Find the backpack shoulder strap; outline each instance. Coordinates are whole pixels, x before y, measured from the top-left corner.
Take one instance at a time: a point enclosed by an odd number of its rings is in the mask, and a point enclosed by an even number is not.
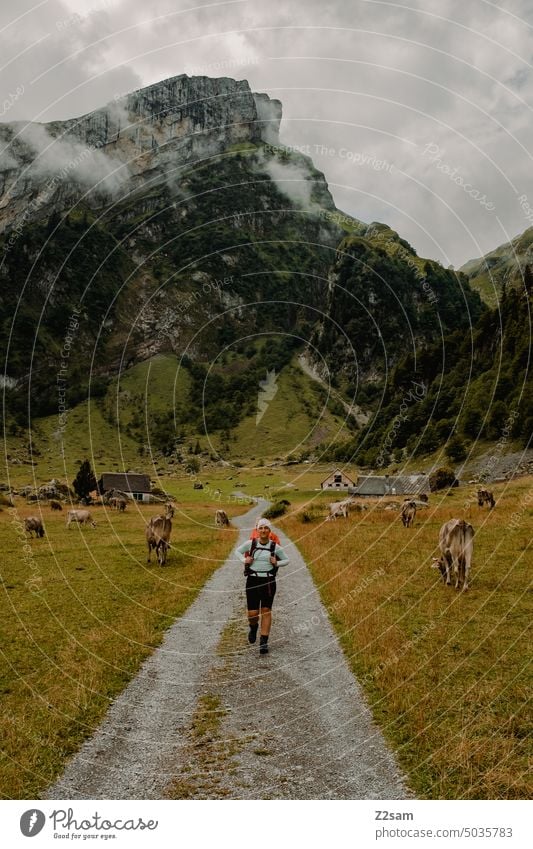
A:
[[[253,557],[255,550],[257,547],[257,538],[255,537],[251,539],[251,544],[249,552],[252,557]]]
[[[270,543],[270,555],[273,556],[274,556],[275,552],[276,544],[275,540],[271,540]]]

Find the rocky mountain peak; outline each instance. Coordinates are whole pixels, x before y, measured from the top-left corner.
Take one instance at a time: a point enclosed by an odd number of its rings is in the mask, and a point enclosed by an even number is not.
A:
[[[227,78],[189,77],[184,74],[151,85],[116,99],[102,108],[78,118],[44,124],[18,122],[0,126],[0,233],[23,216],[30,203],[32,218],[63,208],[82,193],[88,203],[98,206],[112,197],[125,195],[147,183],[167,178],[169,173],[177,174],[183,166],[212,157],[236,144],[266,141],[277,144],[282,110],[281,103],[262,93],[253,93],[247,81]]]

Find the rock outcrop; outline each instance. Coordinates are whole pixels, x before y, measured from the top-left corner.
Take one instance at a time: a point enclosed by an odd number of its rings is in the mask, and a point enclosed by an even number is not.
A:
[[[175,192],[179,192],[180,169],[194,162],[211,158],[237,144],[262,142],[277,143],[282,110],[280,102],[262,94],[253,93],[247,81],[238,81],[228,78],[191,77],[180,75],[139,90],[115,100],[103,108],[76,119],[42,124],[20,122],[0,125],[0,142],[4,150],[0,156],[0,233],[20,221],[42,217],[67,207],[80,198],[96,208],[118,197],[126,196],[137,189],[163,181]]]

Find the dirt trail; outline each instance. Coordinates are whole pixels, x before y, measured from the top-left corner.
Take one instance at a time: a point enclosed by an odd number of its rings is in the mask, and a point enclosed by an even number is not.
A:
[[[259,656],[257,645],[249,647],[246,636],[244,583],[241,564],[231,556],[211,578],[190,608],[168,631],[160,648],[146,661],[135,679],[112,705],[102,725],[69,764],[61,778],[48,790],[45,799],[267,798],[282,799],[407,798],[407,784],[371,715],[338,643],[304,561],[288,539],[280,535],[292,563],[279,573],[269,656]],[[260,501],[247,514],[233,520],[245,540],[266,502]],[[300,629],[303,622],[308,626],[303,634]]]

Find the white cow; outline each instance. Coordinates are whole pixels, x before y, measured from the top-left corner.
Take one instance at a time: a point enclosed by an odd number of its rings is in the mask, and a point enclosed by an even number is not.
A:
[[[76,523],[80,525],[91,524],[94,529],[97,526],[92,517],[88,510],[71,510],[67,512],[66,527],[69,528],[72,523]]]
[[[329,516],[327,517],[327,521],[334,520],[338,517],[348,518],[348,506],[350,502],[348,499],[343,501],[330,503],[329,506]]]

